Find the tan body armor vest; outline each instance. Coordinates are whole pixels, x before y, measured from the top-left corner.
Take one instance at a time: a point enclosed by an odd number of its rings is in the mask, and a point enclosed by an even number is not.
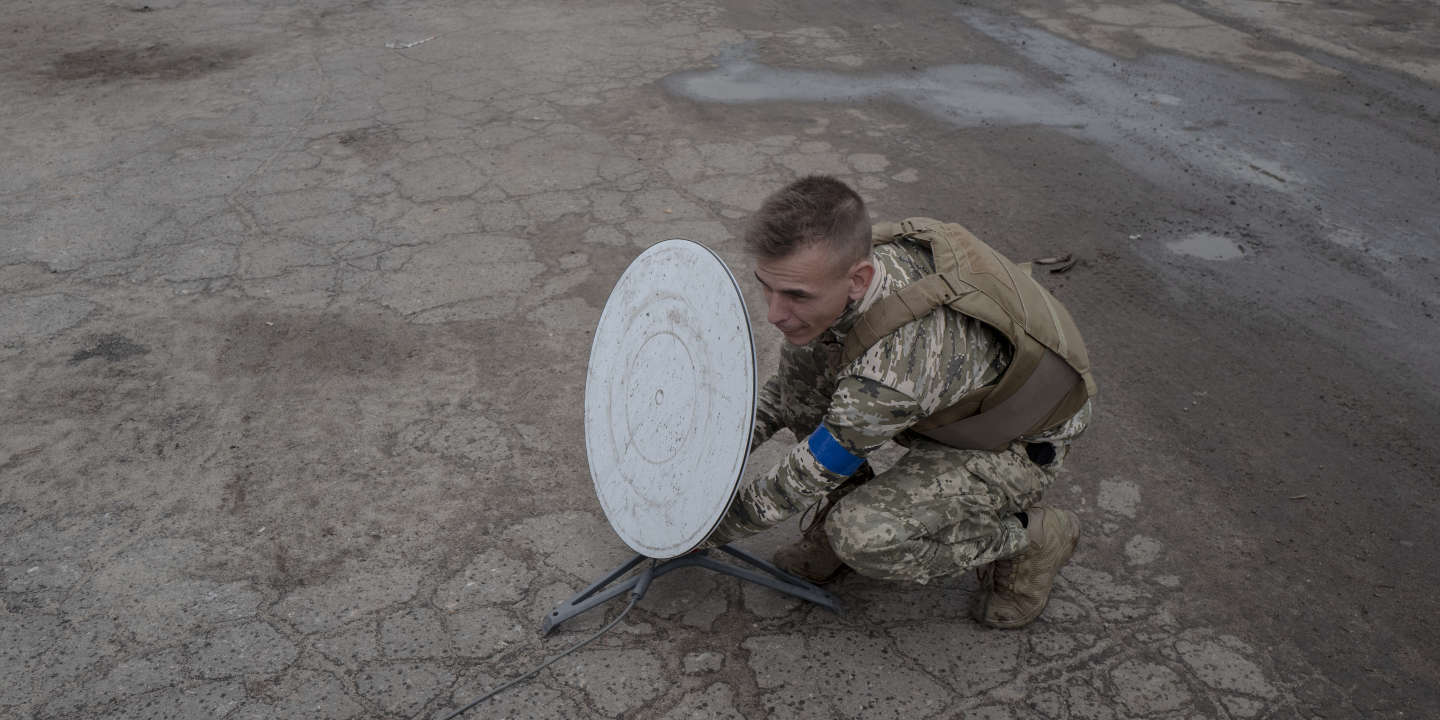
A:
[[[1097,392],[1085,347],[1071,316],[1064,306],[1030,276],[1028,265],[1014,264],[960,225],[919,217],[895,223],[883,223],[873,227],[872,240],[876,246],[904,238],[930,247],[936,271],[877,301],[860,316],[845,340],[843,362],[848,365],[885,336],[943,306],[985,323],[1007,337],[1014,350],[1012,361],[997,382],[963,395],[957,403],[923,419],[910,429],[949,446],[965,449],[1001,450],[1018,437],[1039,434],[1068,420]]]

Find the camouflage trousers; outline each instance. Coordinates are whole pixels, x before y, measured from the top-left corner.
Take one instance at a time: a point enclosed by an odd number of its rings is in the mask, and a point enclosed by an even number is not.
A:
[[[1069,445],[1056,445],[1056,459],[1043,467],[1030,460],[1023,443],[1014,443],[1003,452],[959,450],[917,437],[895,466],[846,489],[825,520],[825,529],[838,556],[848,565],[867,577],[925,583],[1014,555],[1027,547],[1027,533],[1015,514],[1037,503],[1054,478]]]

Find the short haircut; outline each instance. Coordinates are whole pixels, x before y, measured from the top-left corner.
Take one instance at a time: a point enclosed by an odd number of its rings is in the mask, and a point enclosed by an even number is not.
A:
[[[869,256],[871,249],[871,229],[869,217],[862,198],[846,184],[830,176],[806,176],[793,182],[769,196],[752,218],[744,236],[746,247],[754,256],[765,259],[783,258],[804,247],[822,243],[830,250],[836,269],[847,269],[852,264]]]

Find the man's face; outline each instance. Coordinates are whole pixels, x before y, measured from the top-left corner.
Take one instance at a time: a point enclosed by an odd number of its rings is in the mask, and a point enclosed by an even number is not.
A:
[[[857,300],[864,296],[874,270],[868,258],[858,262],[848,268],[837,266],[827,247],[818,243],[805,246],[782,258],[757,260],[755,274],[762,287],[768,307],[767,320],[778,328],[789,342],[795,345],[806,345],[831,326],[843,312],[848,300]]]

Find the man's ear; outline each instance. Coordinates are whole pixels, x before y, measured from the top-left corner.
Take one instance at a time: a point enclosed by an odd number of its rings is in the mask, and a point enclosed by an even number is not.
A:
[[[866,258],[853,265],[849,272],[849,285],[848,296],[851,301],[858,301],[864,297],[875,275],[875,269],[871,260]]]

